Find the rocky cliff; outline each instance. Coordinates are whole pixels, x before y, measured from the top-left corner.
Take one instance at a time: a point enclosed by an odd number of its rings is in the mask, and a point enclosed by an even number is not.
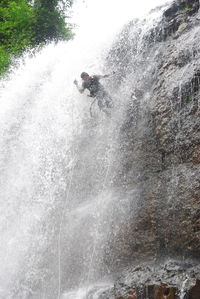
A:
[[[111,250],[115,258],[110,266],[115,271],[119,266],[119,260],[129,268],[128,274],[123,277],[122,282],[125,282],[128,276],[129,285],[137,285],[139,277],[143,284],[153,284],[161,282],[180,287],[181,282],[192,280],[194,284],[200,277],[198,265],[200,254],[200,156],[200,127],[199,110],[200,88],[200,23],[199,0],[180,1],[172,3],[164,12],[162,18],[144,33],[138,25],[140,21],[133,21],[124,28],[118,40],[113,47],[108,58],[108,66],[116,72],[115,88],[123,92],[128,82],[128,90],[126,99],[125,120],[120,130],[120,147],[117,152],[120,157],[120,170],[115,178],[115,182],[122,187],[126,196],[132,197],[132,202],[137,203],[132,215],[117,233],[117,237],[113,238]],[[200,289],[196,294],[188,298],[200,298]],[[154,270],[149,271],[148,266],[152,262],[155,266]],[[134,272],[134,265],[144,263]],[[171,297],[159,297],[154,293],[155,298],[174,298],[175,294]]]

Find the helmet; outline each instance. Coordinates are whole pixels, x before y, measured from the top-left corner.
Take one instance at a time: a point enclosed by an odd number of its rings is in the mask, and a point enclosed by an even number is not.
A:
[[[83,78],[85,76],[89,76],[89,74],[85,72],[82,72],[81,74],[81,78]]]

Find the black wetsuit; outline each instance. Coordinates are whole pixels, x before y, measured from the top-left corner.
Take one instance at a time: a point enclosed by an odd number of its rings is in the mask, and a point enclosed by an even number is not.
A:
[[[82,87],[84,89],[88,89],[90,92],[90,96],[96,98],[98,102],[98,105],[100,109],[107,108],[112,108],[113,106],[113,102],[110,96],[104,88],[99,81],[102,77],[100,76],[94,75],[93,77],[92,75],[90,82],[83,82]]]

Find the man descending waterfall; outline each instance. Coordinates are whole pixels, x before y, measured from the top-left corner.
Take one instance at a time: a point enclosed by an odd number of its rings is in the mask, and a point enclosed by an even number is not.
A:
[[[89,74],[85,72],[82,72],[81,75],[82,81],[82,85],[81,89],[78,85],[78,84],[77,80],[74,80],[74,84],[75,84],[79,92],[82,93],[87,89],[90,91],[90,97],[94,98],[94,100],[91,105],[90,109],[90,113],[92,116],[91,110],[93,105],[97,100],[97,103],[100,109],[108,115],[109,114],[108,111],[106,111],[107,108],[111,108],[113,107],[113,103],[112,99],[108,93],[104,88],[102,84],[98,81],[100,81],[100,79],[109,77],[111,75],[97,75],[89,76]]]

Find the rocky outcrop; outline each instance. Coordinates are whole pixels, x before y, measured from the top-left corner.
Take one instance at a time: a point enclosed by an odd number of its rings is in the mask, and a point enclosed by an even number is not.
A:
[[[120,132],[121,143],[119,153],[121,163],[120,170],[115,178],[116,183],[126,187],[122,196],[130,196],[135,204],[132,216],[132,221],[128,220],[118,231],[112,241],[110,250],[115,258],[110,266],[109,259],[105,260],[114,271],[119,268],[119,260],[128,267],[143,261],[158,261],[164,258],[199,260],[200,254],[200,207],[199,203],[200,195],[200,120],[199,116],[200,82],[200,26],[199,1],[195,0],[175,1],[171,6],[164,10],[162,19],[154,25],[153,29],[142,35],[141,26],[137,26],[139,21],[133,21],[124,29],[109,55],[108,60],[108,66],[116,72],[116,86],[124,97],[125,83],[129,90],[126,94],[126,118]],[[155,295],[151,298],[176,298],[171,288],[168,295],[159,296]],[[193,278],[200,279],[197,272]],[[148,280],[152,278],[149,272]]]

